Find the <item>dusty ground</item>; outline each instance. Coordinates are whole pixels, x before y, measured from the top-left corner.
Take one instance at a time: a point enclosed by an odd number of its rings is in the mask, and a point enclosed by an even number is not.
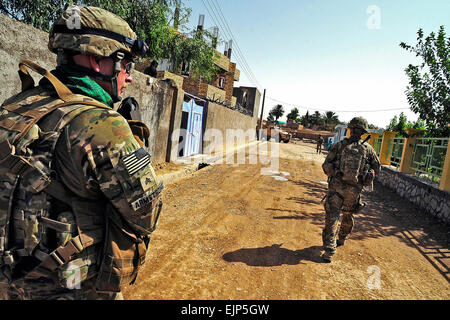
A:
[[[326,192],[326,178],[321,169],[324,156],[315,154],[315,145],[296,142],[280,145],[279,177],[285,177],[287,181],[280,181],[273,177],[259,174],[263,164],[225,165],[210,166],[166,187],[164,194],[165,206],[157,229],[153,235],[146,263],[135,285],[124,289],[124,299],[363,299],[450,299],[449,275],[450,253],[448,242],[448,227],[428,217],[408,202],[376,184],[374,192],[365,192],[364,196],[367,206],[364,211],[356,215],[354,232],[344,247],[340,247],[332,264],[321,263],[321,232],[324,222],[324,212],[321,200]]]

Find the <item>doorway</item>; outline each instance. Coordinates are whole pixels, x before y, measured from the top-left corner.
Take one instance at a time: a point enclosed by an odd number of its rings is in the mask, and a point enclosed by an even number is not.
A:
[[[181,132],[179,140],[179,144],[178,157],[186,157],[201,153],[202,151],[203,127],[203,117],[205,102],[206,101],[188,94],[185,94],[182,111],[181,127],[180,125]]]

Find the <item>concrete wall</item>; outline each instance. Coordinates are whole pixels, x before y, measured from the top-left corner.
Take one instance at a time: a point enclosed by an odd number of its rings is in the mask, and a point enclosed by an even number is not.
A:
[[[182,102],[178,97],[178,90],[172,80],[160,80],[143,74],[137,71],[133,71],[132,76],[134,80],[130,86],[126,90],[124,96],[133,96],[139,102],[141,111],[142,121],[149,127],[150,133],[148,152],[152,155],[152,164],[157,164],[167,161],[167,152],[170,147],[170,136],[172,132],[174,118],[173,117],[172,108],[180,108]],[[179,118],[182,118],[180,113]]]
[[[395,192],[402,197],[410,201],[421,208],[427,213],[448,224],[450,224],[450,194],[431,185],[427,184],[405,174],[400,173],[384,165],[380,173],[376,179],[382,184]]]
[[[148,150],[152,156],[152,164],[164,162],[167,158],[167,149],[170,148],[169,133],[177,120],[176,115],[181,119],[181,114],[172,112],[172,108],[181,107],[183,91],[176,88],[175,84],[170,80],[158,80],[134,70],[132,74],[134,81],[127,88],[123,97],[134,96],[140,105],[143,122],[150,128],[149,146]],[[48,34],[25,24],[13,20],[0,13],[0,62],[1,68],[0,75],[7,85],[0,86],[0,104],[9,97],[21,91],[21,83],[17,73],[19,61],[26,58],[31,60],[51,71],[56,65],[56,55],[50,52],[47,47],[48,39]],[[31,71],[37,85],[41,76]],[[116,102],[115,109],[120,105]]]
[[[0,87],[0,105],[4,100],[21,91],[21,83],[17,72],[20,60],[25,59],[29,59],[38,63],[42,66],[50,70],[56,65],[56,55],[50,52],[47,47],[48,39],[48,34],[23,23],[12,20],[4,15],[0,14],[0,77],[5,80]],[[37,83],[41,77],[38,73],[30,72]]]
[[[256,140],[256,132],[257,118],[248,116],[236,111],[214,103],[209,102],[207,105],[206,116],[207,117],[206,122],[205,130],[214,129],[218,130],[222,133],[223,139],[223,146],[225,147],[224,151],[230,151],[233,146],[237,146],[231,141],[227,141],[226,136],[226,129],[241,129],[245,131],[252,130],[252,133],[250,141]],[[203,150],[206,150],[211,142],[203,140]]]

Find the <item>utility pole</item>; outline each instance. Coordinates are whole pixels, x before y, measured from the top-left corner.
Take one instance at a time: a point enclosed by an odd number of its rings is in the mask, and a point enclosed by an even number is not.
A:
[[[261,114],[260,118],[260,122],[258,130],[258,137],[259,139],[257,140],[261,140],[261,132],[263,120],[263,116],[264,108],[265,101],[266,89],[264,89],[263,98]]]

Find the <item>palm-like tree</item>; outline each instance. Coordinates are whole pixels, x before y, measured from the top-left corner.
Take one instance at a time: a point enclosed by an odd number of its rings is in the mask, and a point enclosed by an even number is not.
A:
[[[337,124],[340,122],[336,113],[331,111],[327,111],[329,112],[325,112],[324,117],[324,121],[326,126],[331,129]]]
[[[293,108],[289,114],[287,114],[287,118],[288,120],[292,120],[296,121],[297,120],[299,116],[299,112],[298,108]]]
[[[321,115],[319,111],[315,111],[313,115],[310,117],[310,121],[311,125],[321,125],[323,122]]]
[[[273,107],[269,114],[270,115],[271,115],[275,118],[275,122],[278,123],[278,119],[284,114],[284,109],[282,105],[281,104],[277,104],[277,105]]]

